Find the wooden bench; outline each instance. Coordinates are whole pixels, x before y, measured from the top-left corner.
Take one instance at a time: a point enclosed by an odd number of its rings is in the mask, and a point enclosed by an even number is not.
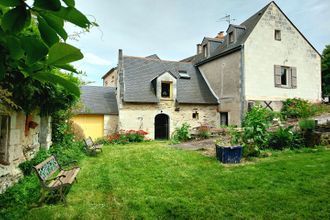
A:
[[[96,145],[93,141],[91,137],[84,139],[85,144],[85,148],[87,152],[87,153],[94,154],[94,156],[97,152],[101,151],[102,153],[102,149],[103,145]]]
[[[39,164],[33,167],[34,168],[42,186],[42,195],[39,201],[40,203],[44,201],[45,197],[45,191],[49,191],[53,192],[57,195],[59,195],[62,201],[66,204],[65,193],[64,194],[65,187],[72,185],[76,181],[76,177],[80,169],[77,165],[69,169],[62,169],[55,156],[52,155],[48,158]],[[77,161],[73,161],[70,163],[77,163]]]

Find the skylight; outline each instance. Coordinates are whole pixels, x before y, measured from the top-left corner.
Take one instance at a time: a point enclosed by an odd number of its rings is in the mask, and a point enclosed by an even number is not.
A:
[[[179,74],[180,78],[185,79],[190,79],[191,78],[189,74],[188,75],[187,71],[179,71]]]

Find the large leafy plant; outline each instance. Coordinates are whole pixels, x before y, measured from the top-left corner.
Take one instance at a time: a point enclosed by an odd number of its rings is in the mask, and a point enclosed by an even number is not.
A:
[[[272,121],[275,116],[274,112],[271,111],[259,105],[256,105],[246,114],[242,124],[243,125],[243,129],[242,138],[244,143],[248,145],[251,144],[258,147],[262,147],[263,146],[267,143],[269,134],[267,130],[270,126]]]
[[[82,59],[83,55],[79,49],[66,43],[68,35],[64,27],[64,22],[69,22],[82,28],[87,29],[96,24],[89,21],[86,16],[76,9],[74,0],[34,0],[30,6],[25,0],[0,0],[0,80],[4,80],[7,75],[18,74],[37,80],[43,83],[47,82],[61,86],[75,95],[79,97],[79,88],[76,84],[59,74],[54,73],[54,69],[62,69],[73,72],[77,72],[69,63]]]

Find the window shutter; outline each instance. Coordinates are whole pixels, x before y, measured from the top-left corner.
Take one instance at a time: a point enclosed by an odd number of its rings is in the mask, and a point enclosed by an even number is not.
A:
[[[291,70],[291,88],[297,88],[297,72],[296,67],[292,67]]]
[[[274,65],[274,77],[275,87],[281,87],[281,66],[277,65]]]

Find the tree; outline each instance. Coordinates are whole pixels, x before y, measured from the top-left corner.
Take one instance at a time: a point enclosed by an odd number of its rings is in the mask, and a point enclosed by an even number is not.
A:
[[[322,56],[321,67],[322,65],[322,95],[325,96],[330,96],[330,45],[327,45],[323,51]]]
[[[31,6],[24,0],[0,0],[0,82],[18,74],[22,76],[36,80],[42,83],[46,82],[61,86],[71,93],[78,97],[80,94],[79,87],[69,79],[61,74],[53,70],[61,69],[73,72],[77,72],[69,63],[82,59],[83,55],[79,49],[66,43],[68,35],[64,27],[64,22],[69,22],[84,29],[88,29],[93,25],[97,25],[89,21],[86,16],[76,9],[74,0],[34,0]]]

